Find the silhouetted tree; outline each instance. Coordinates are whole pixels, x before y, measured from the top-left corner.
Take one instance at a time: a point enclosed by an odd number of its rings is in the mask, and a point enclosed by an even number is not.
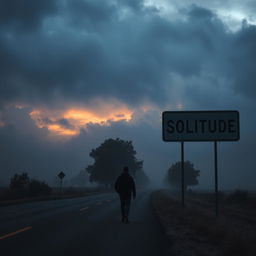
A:
[[[16,174],[11,178],[9,187],[13,194],[16,194],[20,196],[24,196],[27,192],[28,186],[30,181],[29,177],[27,173],[22,173],[21,175],[17,174]]]
[[[194,169],[194,165],[189,161],[185,161],[187,162],[184,162],[184,181],[185,189],[190,186],[194,186],[198,184],[198,178],[200,174],[200,170],[198,170]],[[178,163],[173,164],[167,171],[166,179],[167,183],[171,185],[172,187],[177,188],[179,189],[181,185],[181,162],[176,162]]]
[[[136,151],[135,151],[131,141],[126,141],[116,138],[118,139],[108,139],[103,142],[98,148],[94,149],[90,152],[90,155],[95,161],[93,165],[89,165],[86,169],[90,175],[90,181],[94,181],[103,184],[107,185],[109,184],[113,185],[116,178],[121,173],[124,166],[128,166],[131,174],[135,175],[136,171],[142,169],[143,165],[143,161],[138,161],[136,158]]]

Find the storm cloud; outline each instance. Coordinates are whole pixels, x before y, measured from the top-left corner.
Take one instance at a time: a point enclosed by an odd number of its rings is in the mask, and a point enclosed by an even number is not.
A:
[[[0,0],[0,25],[2,30],[16,30],[33,30],[39,27],[44,19],[46,17],[54,13],[57,9],[57,2],[49,0],[42,1],[38,0],[15,0],[11,2],[7,0]]]
[[[211,11],[195,5],[189,7],[181,12],[186,21],[170,21],[161,16],[156,9],[141,7],[141,4],[127,5],[125,1],[118,5],[113,3],[75,0],[56,4],[55,17],[52,12],[52,1],[44,3],[44,9],[34,4],[40,11],[36,21],[26,23],[29,18],[26,14],[26,8],[17,10],[19,19],[14,15],[9,17],[9,25],[13,22],[29,26],[34,23],[44,23],[38,30],[22,34],[10,28],[8,32],[3,29],[0,39],[1,65],[2,69],[1,82],[1,96],[2,100],[9,98],[28,100],[41,99],[54,101],[58,97],[70,100],[85,100],[91,97],[116,97],[128,102],[135,104],[145,98],[158,103],[166,102],[170,99],[166,95],[169,91],[175,85],[169,82],[173,73],[185,77],[200,77],[202,73],[208,73],[213,77],[226,79],[231,82],[230,90],[239,90],[250,95],[255,94],[252,84],[255,80],[254,68],[256,31],[255,26],[245,25],[236,33],[228,33],[222,21]]]

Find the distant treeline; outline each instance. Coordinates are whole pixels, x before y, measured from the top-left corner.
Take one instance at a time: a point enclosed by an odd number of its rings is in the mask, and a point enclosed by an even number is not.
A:
[[[16,174],[11,178],[9,186],[9,197],[12,198],[34,197],[36,196],[49,195],[52,193],[52,188],[46,183],[45,182],[34,179],[30,179],[27,173],[24,173],[20,174]]]
[[[98,184],[98,188],[94,187],[94,189],[102,191],[102,187],[113,189],[113,185],[116,179],[121,173],[125,165],[129,168],[130,174],[134,176],[137,187],[141,187],[146,185],[149,183],[149,179],[143,170],[143,161],[137,159],[136,156],[137,153],[134,148],[132,142],[119,139],[110,139],[105,140],[98,148],[91,150],[90,155],[94,160],[93,164],[88,166],[82,170],[75,176],[69,179],[69,183],[78,188],[70,187],[64,191],[72,194],[77,192],[79,187],[85,189],[89,182],[96,184]],[[5,190],[5,196],[0,196],[0,201],[2,197],[10,199],[17,199],[29,197],[48,196],[57,192],[45,182],[30,178],[27,172],[24,172],[20,174],[16,173],[10,180],[9,186],[7,190]],[[56,172],[55,181],[55,188],[61,184]],[[63,179],[65,185],[66,177]]]
[[[104,192],[107,189],[98,187],[90,187],[92,188],[84,187],[66,187],[61,190],[59,186],[57,187],[50,187],[46,182],[35,179],[30,179],[29,175],[25,172],[20,174],[16,174],[10,179],[10,183],[8,187],[0,187],[0,201],[17,200],[24,199],[26,200],[31,198],[51,199],[66,198],[70,197],[83,196],[92,193]]]

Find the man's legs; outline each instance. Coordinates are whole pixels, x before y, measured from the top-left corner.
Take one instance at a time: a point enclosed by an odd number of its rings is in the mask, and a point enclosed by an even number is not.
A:
[[[122,222],[124,222],[126,214],[125,216],[125,204],[126,200],[125,202],[125,197],[120,195],[121,208],[122,218]]]
[[[121,208],[122,218],[122,222],[126,222],[127,223],[129,222],[128,219],[130,207],[131,200],[131,196],[129,195],[120,195]]]
[[[129,215],[130,205],[131,201],[131,197],[126,197],[125,202],[125,216],[128,217]]]
[[[130,208],[131,198],[130,196],[127,196],[124,201],[124,208],[125,212],[124,210],[125,216],[125,221],[126,223],[130,222],[128,220],[129,212]]]

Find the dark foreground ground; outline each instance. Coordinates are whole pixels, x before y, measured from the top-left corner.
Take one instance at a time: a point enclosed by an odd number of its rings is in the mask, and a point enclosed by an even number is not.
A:
[[[172,192],[168,190],[160,190],[153,193],[153,204],[168,235],[172,244],[172,255],[179,256],[256,256],[256,199],[255,194],[249,194],[239,191],[232,194],[220,194],[220,213],[217,219],[214,211],[214,198],[213,194],[207,193],[200,193],[186,194],[185,207],[181,208],[180,195],[176,195]]]
[[[0,249],[1,255],[18,255],[22,256],[39,255],[55,256],[60,255],[70,255],[74,256],[79,255],[96,256],[100,255],[123,256],[144,256],[158,256],[167,255],[168,251],[169,243],[160,224],[152,206],[150,199],[151,191],[140,193],[132,204],[130,218],[132,223],[126,224],[121,223],[120,218],[119,200],[116,194],[110,193],[99,195],[94,195],[78,198],[30,203],[5,207],[0,207]]]

